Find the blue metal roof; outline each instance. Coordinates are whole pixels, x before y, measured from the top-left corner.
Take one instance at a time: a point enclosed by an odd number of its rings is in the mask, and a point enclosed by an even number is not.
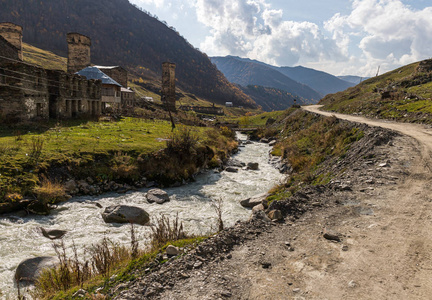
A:
[[[76,73],[77,74],[83,76],[85,76],[88,80],[93,79],[102,81],[102,84],[116,85],[122,87],[122,85],[118,83],[113,79],[104,73],[99,69],[96,67],[87,67]]]

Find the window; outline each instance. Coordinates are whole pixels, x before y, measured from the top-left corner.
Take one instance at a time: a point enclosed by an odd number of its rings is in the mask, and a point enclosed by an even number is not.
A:
[[[41,103],[36,103],[36,114],[38,117],[43,116],[43,104]]]

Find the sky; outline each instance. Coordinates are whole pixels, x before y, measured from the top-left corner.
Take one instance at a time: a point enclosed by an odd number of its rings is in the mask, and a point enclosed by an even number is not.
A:
[[[233,55],[257,60],[277,66],[296,66],[300,65],[338,75],[374,76],[379,68],[382,73],[410,63],[432,57],[432,0],[426,0],[129,0],[130,2],[154,15],[174,28],[195,47],[210,56],[220,56]]]

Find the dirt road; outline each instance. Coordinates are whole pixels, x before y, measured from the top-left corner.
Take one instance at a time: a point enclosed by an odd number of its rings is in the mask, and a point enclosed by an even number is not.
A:
[[[235,247],[226,257],[203,264],[200,268],[193,269],[179,281],[166,288],[154,298],[161,299],[326,299],[432,299],[432,178],[431,174],[432,130],[419,125],[390,123],[358,117],[319,112],[317,106],[308,106],[306,110],[327,115],[335,115],[339,118],[394,130],[404,134],[376,148],[372,154],[366,158],[361,157],[351,162],[330,185],[339,186],[348,185],[349,189],[330,189],[328,193],[305,193],[307,198],[318,203],[318,208],[310,210],[297,220],[288,220],[283,224],[271,226],[265,231]],[[323,238],[323,231],[331,229],[342,236],[342,242],[333,242]],[[135,295],[118,299],[137,299]]]
[[[396,131],[400,133],[411,137],[418,141],[420,149],[420,153],[424,161],[423,162],[428,169],[432,172],[431,158],[432,148],[432,128],[417,124],[400,123],[375,119],[369,119],[359,116],[347,115],[329,112],[321,111],[318,109],[323,105],[313,105],[301,107],[305,110],[327,116],[336,116],[337,118],[354,122],[367,124],[371,126],[376,126]]]

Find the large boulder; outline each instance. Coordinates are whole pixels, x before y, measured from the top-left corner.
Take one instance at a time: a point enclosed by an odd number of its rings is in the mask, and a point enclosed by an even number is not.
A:
[[[59,260],[55,257],[43,256],[41,257],[36,257],[24,260],[18,266],[15,272],[15,281],[17,282],[30,284],[34,283],[41,274],[44,269],[56,267],[59,263]]]
[[[155,188],[148,191],[146,198],[149,203],[153,203],[155,202],[159,204],[163,204],[165,202],[170,201],[169,195],[164,191],[160,189]]]
[[[266,204],[266,198],[270,195],[267,193],[262,193],[264,194],[259,194],[247,199],[245,199],[241,201],[240,202],[241,205],[246,208],[252,208],[257,205],[262,204],[263,204],[265,208]]]
[[[106,207],[102,215],[103,220],[107,223],[130,223],[142,225],[146,225],[150,220],[149,214],[144,210],[142,208],[124,205],[116,205],[112,206]]]

